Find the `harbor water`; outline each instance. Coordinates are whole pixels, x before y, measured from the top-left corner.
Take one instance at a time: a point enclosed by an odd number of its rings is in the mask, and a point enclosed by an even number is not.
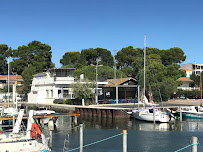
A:
[[[203,151],[203,119],[183,119],[183,122],[176,121],[173,123],[156,123],[155,125],[152,123],[140,121],[133,119],[128,118],[118,119],[100,118],[96,117],[84,116],[80,116],[78,120],[78,125],[72,124],[71,117],[59,117],[56,123],[55,129],[53,132],[53,151],[57,152],[61,152],[70,150],[80,147],[80,131],[79,124],[82,123],[83,125],[83,145],[90,144],[90,145],[83,148],[83,152],[122,152],[123,142],[123,136],[121,135],[115,137],[92,145],[91,144],[101,140],[122,133],[123,130],[127,130],[127,152],[173,152],[187,146],[191,144],[191,137],[194,136],[198,137],[198,142],[200,143],[198,146],[198,151]],[[182,152],[191,152],[191,146],[181,151]],[[48,128],[44,130],[48,133]],[[78,149],[74,152],[79,152],[80,150]],[[64,142],[66,138],[66,142]],[[66,147],[66,149],[63,148]]]

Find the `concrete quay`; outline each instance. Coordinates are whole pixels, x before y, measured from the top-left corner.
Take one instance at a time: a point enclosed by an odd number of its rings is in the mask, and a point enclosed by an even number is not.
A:
[[[93,105],[85,106],[77,105],[73,105],[53,104],[33,104],[25,102],[23,102],[19,104],[21,104],[30,107],[28,108],[39,107],[46,107],[50,108],[55,111],[61,113],[68,113],[66,112],[73,113],[78,113],[82,115],[96,116],[100,117],[115,118],[128,118],[131,116],[126,112],[131,112],[132,110],[132,108],[143,107],[143,104],[141,103],[129,103],[109,104],[105,104]],[[178,100],[170,100],[166,102],[158,103],[157,108],[161,107],[164,108],[173,108],[182,106],[186,106],[193,105],[197,106],[201,104],[201,100],[184,100],[180,99]]]

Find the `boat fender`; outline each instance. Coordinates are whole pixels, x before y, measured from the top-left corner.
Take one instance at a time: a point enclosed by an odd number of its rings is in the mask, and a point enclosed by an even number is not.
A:
[[[31,129],[31,138],[33,138],[37,139],[35,138],[40,139],[41,135],[41,131],[39,127],[37,126],[40,124],[33,123]]]

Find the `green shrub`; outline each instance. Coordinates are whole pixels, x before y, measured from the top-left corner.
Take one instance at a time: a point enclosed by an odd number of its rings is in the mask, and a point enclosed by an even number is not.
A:
[[[65,100],[63,99],[55,99],[53,102],[53,103],[58,104],[65,104]]]
[[[67,100],[61,99],[56,99],[52,102],[56,104],[61,104],[76,105],[82,105],[82,101],[79,99],[65,99]],[[85,99],[85,105],[91,105],[92,103],[91,99],[87,99],[86,101]]]
[[[200,91],[198,90],[185,90],[179,89],[177,92],[177,97],[180,98],[184,98],[187,99],[185,98],[194,99],[200,99]]]

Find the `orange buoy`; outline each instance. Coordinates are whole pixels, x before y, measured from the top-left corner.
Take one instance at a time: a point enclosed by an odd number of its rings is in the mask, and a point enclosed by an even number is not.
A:
[[[33,123],[31,129],[31,138],[33,138],[38,139],[36,138],[40,139],[41,135],[41,131],[39,127],[37,126],[40,124]]]

